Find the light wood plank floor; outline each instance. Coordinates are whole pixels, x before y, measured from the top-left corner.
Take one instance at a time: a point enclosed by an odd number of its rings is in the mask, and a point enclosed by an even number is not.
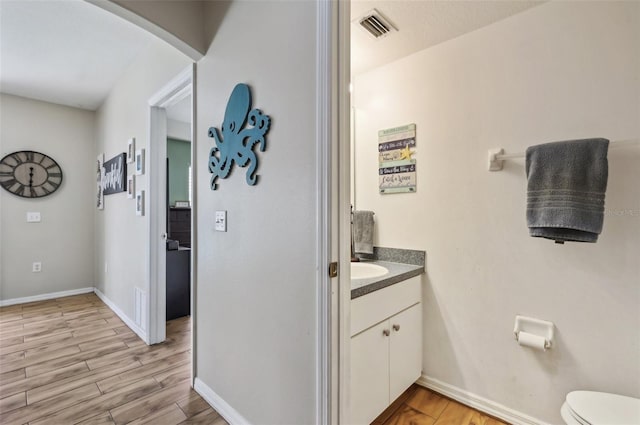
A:
[[[44,301],[0,308],[0,424],[33,425],[81,424],[86,425],[127,424],[195,424],[228,425],[189,385],[190,363],[190,318],[177,319],[167,323],[167,342],[150,347],[143,343],[94,293]],[[372,425],[506,425],[500,421],[414,384],[374,421]]]
[[[0,425],[45,424],[50,425],[65,424],[101,425],[106,424],[195,424],[228,425],[224,419],[190,388],[190,321],[188,317],[167,322],[167,342],[149,347],[141,340],[93,293],[52,300],[5,307],[0,308]]]
[[[371,425],[507,425],[499,420],[447,398],[439,394],[414,384],[374,421]]]

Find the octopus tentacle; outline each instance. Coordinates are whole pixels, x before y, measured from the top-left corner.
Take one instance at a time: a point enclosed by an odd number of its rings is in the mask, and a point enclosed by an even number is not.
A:
[[[249,150],[250,163],[249,168],[246,173],[246,178],[247,184],[252,186],[256,184],[258,175],[256,174],[257,162],[255,154],[253,151]]]

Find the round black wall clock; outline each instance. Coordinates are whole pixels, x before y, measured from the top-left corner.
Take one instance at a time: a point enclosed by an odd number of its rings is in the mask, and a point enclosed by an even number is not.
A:
[[[49,195],[57,190],[61,185],[63,176],[61,168],[55,160],[44,154],[33,151],[19,151],[6,155],[0,162],[0,185],[8,191],[16,195],[27,198],[37,198]]]

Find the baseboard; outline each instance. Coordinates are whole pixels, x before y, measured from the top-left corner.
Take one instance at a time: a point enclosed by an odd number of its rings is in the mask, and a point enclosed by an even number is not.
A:
[[[428,388],[468,406],[493,416],[514,425],[549,425],[542,421],[537,419],[523,413],[482,397],[470,392],[424,375],[415,383],[424,387]]]
[[[95,293],[124,323],[142,339],[145,343],[149,345],[149,338],[146,332],[143,330],[130,318],[114,303],[104,294],[97,288],[91,288],[95,289]]]
[[[16,298],[4,300],[0,300],[0,307],[8,306],[17,304],[21,304],[40,301],[48,300],[70,296],[94,292],[94,287],[87,287],[85,288],[75,289],[73,290],[63,291],[32,296],[26,297]]]
[[[231,425],[250,425],[250,423],[239,413],[223,399],[202,381],[196,377],[195,380],[194,390],[198,393]]]

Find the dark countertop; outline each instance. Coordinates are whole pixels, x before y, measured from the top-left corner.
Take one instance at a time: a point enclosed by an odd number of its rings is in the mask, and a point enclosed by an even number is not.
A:
[[[351,300],[359,297],[421,274],[425,271],[424,265],[417,265],[391,262],[387,261],[373,260],[375,261],[363,261],[363,263],[374,264],[386,267],[389,271],[387,274],[373,278],[352,280],[351,283]]]

